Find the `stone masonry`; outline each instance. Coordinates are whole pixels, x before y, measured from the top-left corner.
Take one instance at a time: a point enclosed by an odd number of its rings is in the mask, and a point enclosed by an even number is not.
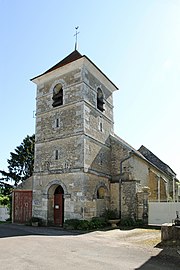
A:
[[[44,73],[32,79],[37,86],[36,109],[35,155],[34,172],[32,179],[27,180],[24,184],[17,188],[25,190],[29,189],[33,191],[32,212],[33,216],[41,218],[45,224],[62,225],[66,219],[89,219],[100,215],[107,209],[116,209],[122,218],[142,219],[147,212],[148,197],[164,200],[168,197],[168,177],[152,163],[147,160],[141,153],[133,148],[114,133],[113,110],[113,92],[119,89],[107,77],[90,59],[75,51]],[[151,188],[151,192],[147,193],[146,185]]]

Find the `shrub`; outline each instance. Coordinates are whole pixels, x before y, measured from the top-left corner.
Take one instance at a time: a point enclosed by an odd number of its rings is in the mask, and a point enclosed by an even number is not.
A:
[[[132,218],[124,218],[126,219],[121,219],[120,224],[122,226],[126,227],[130,227],[135,226],[135,222],[136,223]]]
[[[41,218],[37,217],[32,217],[27,224],[28,226],[29,224],[32,225],[32,223],[37,222],[38,222],[38,226],[42,226],[43,222],[43,220]]]
[[[80,221],[81,220],[75,219],[68,219],[70,220],[66,220],[64,223],[64,228],[69,229],[77,229],[79,225]]]
[[[120,226],[125,227],[143,227],[144,225],[144,224],[143,220],[137,219],[139,220],[135,220],[131,218],[123,218],[125,219],[121,219],[120,224]]]
[[[90,225],[89,227],[90,222],[87,220],[80,220],[78,225],[77,228],[79,230],[86,230],[84,231],[88,230],[89,230]]]
[[[93,217],[90,221],[86,220],[70,219],[65,221],[64,224],[64,228],[67,229],[82,230],[86,231],[89,230],[98,229],[102,228],[106,226],[106,223],[105,218],[101,217]]]
[[[106,221],[109,220],[117,219],[118,218],[118,214],[117,209],[113,210],[107,209],[109,210],[105,210],[105,211],[102,215],[102,217],[104,217]]]
[[[89,228],[92,229],[99,229],[104,228],[107,224],[107,223],[104,217],[93,217],[91,221],[89,223]]]

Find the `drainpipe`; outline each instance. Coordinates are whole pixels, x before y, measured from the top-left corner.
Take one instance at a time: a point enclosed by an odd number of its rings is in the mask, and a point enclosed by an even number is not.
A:
[[[119,218],[121,218],[121,188],[122,178],[121,180],[122,174],[122,164],[127,160],[131,158],[134,152],[135,151],[130,151],[128,154],[128,156],[120,161],[120,172],[119,187]]]
[[[173,177],[173,202],[175,202],[175,177]]]
[[[160,202],[160,193],[161,195],[160,186],[160,176],[158,174],[158,202]]]

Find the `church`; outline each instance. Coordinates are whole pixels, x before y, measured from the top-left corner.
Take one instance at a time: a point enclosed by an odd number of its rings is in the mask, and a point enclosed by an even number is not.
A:
[[[13,193],[13,222],[22,223],[32,217],[40,217],[45,225],[52,224],[62,226],[66,219],[85,219],[89,220],[93,217],[100,217],[106,209],[117,210],[120,218],[142,219],[148,215],[148,201],[166,201],[176,196],[176,175],[170,167],[164,163],[143,145],[138,151],[114,133],[113,108],[113,92],[119,89],[86,55],[82,55],[75,49],[72,53],[42,74],[30,80],[37,85],[36,107],[35,152],[34,172],[33,176],[20,185]]]

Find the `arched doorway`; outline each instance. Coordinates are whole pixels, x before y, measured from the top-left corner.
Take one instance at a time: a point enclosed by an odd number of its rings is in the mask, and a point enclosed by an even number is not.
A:
[[[54,192],[54,225],[61,226],[63,225],[64,215],[64,197],[63,199],[64,192],[63,188],[59,185],[60,186],[57,186]]]
[[[105,211],[105,210],[109,208],[109,199],[108,192],[109,194],[107,186],[102,182],[100,183],[96,186],[95,192],[96,204],[96,216],[101,216]]]

